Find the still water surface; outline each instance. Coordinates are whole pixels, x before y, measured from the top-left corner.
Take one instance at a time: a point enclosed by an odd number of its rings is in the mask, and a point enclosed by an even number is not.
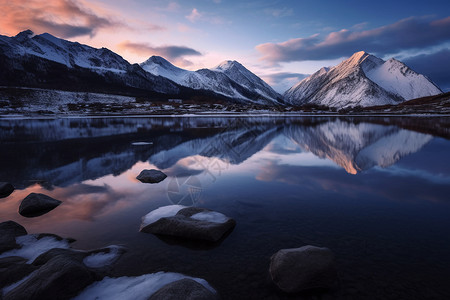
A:
[[[96,118],[41,120],[0,120],[0,181],[12,182],[18,189],[10,196],[0,200],[0,221],[13,220],[25,226],[29,233],[47,232],[75,238],[74,248],[89,249],[113,244],[126,246],[128,250],[111,271],[116,276],[132,276],[161,271],[178,272],[205,279],[218,290],[223,299],[450,299],[450,132],[438,119],[376,118],[277,118],[271,117],[237,118],[199,118]],[[268,270],[270,256],[280,249],[298,247],[308,244],[330,248],[336,256],[340,285],[338,289],[322,293],[289,296],[279,291],[270,281]],[[208,208],[224,213],[238,221],[235,230],[217,246],[176,241],[138,232],[142,216],[159,206],[181,204]],[[63,201],[62,205],[45,215],[34,218],[24,218],[17,213],[20,201],[31,192],[41,192]],[[142,169],[159,168],[169,176],[160,184],[143,184],[135,179]]]

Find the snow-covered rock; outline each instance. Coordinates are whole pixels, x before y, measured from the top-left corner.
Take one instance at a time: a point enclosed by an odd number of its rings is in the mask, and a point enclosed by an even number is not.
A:
[[[218,241],[235,226],[236,222],[232,219],[220,213],[208,210],[203,208],[187,207],[179,205],[172,205],[159,208],[151,212],[143,217],[140,232],[172,236],[186,239],[203,240],[214,242]]]
[[[162,289],[173,283],[186,279],[192,280],[196,282],[206,289],[213,298],[208,299],[215,299],[217,292],[210,286],[206,280],[192,277],[177,273],[163,272],[159,272],[157,273],[147,274],[136,277],[121,277],[115,278],[105,277],[103,280],[93,283],[76,296],[73,300],[90,299],[96,299],[100,300],[107,299],[142,300],[151,299],[150,297]],[[182,299],[192,299],[190,298],[184,298],[191,293],[189,289]],[[169,300],[174,298],[165,298]]]
[[[414,98],[434,95],[443,93],[437,86],[424,76],[415,72],[399,61],[392,59],[386,61],[362,51],[356,53],[333,68],[323,68],[300,82],[284,93],[285,102],[295,105],[313,104],[339,108],[359,106],[369,106],[391,104],[397,104]]]

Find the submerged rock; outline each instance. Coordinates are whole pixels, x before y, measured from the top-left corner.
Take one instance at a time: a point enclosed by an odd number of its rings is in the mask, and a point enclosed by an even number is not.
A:
[[[16,237],[24,235],[28,234],[27,233],[27,232],[23,226],[13,221],[8,221],[0,223],[0,253],[14,249],[19,248],[19,246],[16,242]]]
[[[219,241],[224,235],[235,227],[236,223],[234,220],[220,213],[202,208],[186,207],[179,205],[172,205],[159,208],[144,216],[140,231],[147,233],[151,233],[161,235],[166,235],[188,239],[203,240],[214,242]]]
[[[309,245],[304,247],[289,249],[283,249],[274,254],[271,258],[270,269],[270,274],[275,284],[282,290],[289,293],[293,293],[316,288],[330,288],[334,287],[337,280],[337,274],[336,272],[333,253],[327,248],[322,248]]]
[[[10,195],[14,190],[15,189],[13,185],[7,182],[0,182],[0,198],[4,198]]]
[[[167,176],[167,175],[160,171],[158,170],[152,169],[150,170],[144,170],[135,178],[137,179],[144,183],[158,183],[164,180]]]
[[[189,300],[211,300],[218,299],[218,296],[206,288],[201,284],[189,278],[185,278],[168,284],[163,287],[153,294],[148,300],[176,300],[180,299]]]
[[[19,208],[19,212],[22,216],[27,217],[34,217],[42,215],[52,210],[61,204],[62,202],[43,194],[37,193],[32,193],[25,197],[22,201]]]

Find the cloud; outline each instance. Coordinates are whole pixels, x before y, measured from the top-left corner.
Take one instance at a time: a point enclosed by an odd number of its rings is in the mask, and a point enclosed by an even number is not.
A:
[[[200,12],[197,8],[193,8],[193,9],[189,15],[185,16],[190,22],[195,23],[201,21],[201,22],[205,22],[216,25],[219,25],[232,22],[228,21],[221,17],[211,13],[204,12]]]
[[[293,15],[293,9],[289,9],[285,7],[286,8],[274,9],[265,9],[264,11],[265,13],[274,17],[277,18],[291,16]]]
[[[0,27],[5,31],[11,35],[26,29],[31,29],[36,32],[48,32],[60,37],[68,38],[85,35],[94,36],[100,28],[116,27],[122,24],[109,16],[97,13],[93,9],[73,0],[54,0],[42,1],[38,0],[22,1],[16,1],[0,0]]]
[[[195,7],[190,14],[186,16],[187,19],[193,23],[195,23],[196,22],[202,18],[202,15]]]
[[[284,72],[280,72],[276,73],[268,74],[260,76],[274,89],[274,90],[280,93],[283,93],[288,89],[303,79],[309,76],[309,74],[296,73]]]
[[[165,46],[156,46],[156,47],[146,43],[137,43],[128,41],[124,41],[118,45],[119,49],[133,52],[139,55],[148,56],[156,55],[161,56],[172,62],[182,66],[187,66],[191,65],[191,62],[182,58],[185,56],[201,56],[202,54],[198,51],[192,48],[184,46],[175,46],[171,45]]]
[[[361,50],[367,51],[379,55],[384,55],[412,49],[421,49],[441,44],[450,40],[450,17],[437,20],[426,17],[411,17],[392,24],[368,30],[362,30],[363,26],[355,26],[350,29],[344,29],[339,31],[331,32],[323,38],[318,34],[313,35],[305,38],[297,38],[279,43],[268,43],[257,45],[256,48],[262,55],[261,59],[273,63],[312,60],[319,60],[334,59],[345,56]]]
[[[450,48],[446,48],[439,51],[429,54],[423,54],[406,58],[403,61],[414,70],[417,72],[425,75],[433,81],[444,91],[450,91],[450,79],[448,67],[436,67],[439,66],[450,66]]]

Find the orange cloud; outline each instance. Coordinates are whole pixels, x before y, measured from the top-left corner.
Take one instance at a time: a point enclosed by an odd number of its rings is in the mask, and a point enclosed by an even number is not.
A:
[[[23,30],[30,29],[38,33],[48,32],[59,37],[68,38],[85,35],[94,36],[99,29],[121,26],[124,25],[97,7],[87,5],[86,3],[73,0],[52,0],[42,1],[38,0],[18,1],[0,0],[0,27],[3,32],[9,35],[13,35]]]

